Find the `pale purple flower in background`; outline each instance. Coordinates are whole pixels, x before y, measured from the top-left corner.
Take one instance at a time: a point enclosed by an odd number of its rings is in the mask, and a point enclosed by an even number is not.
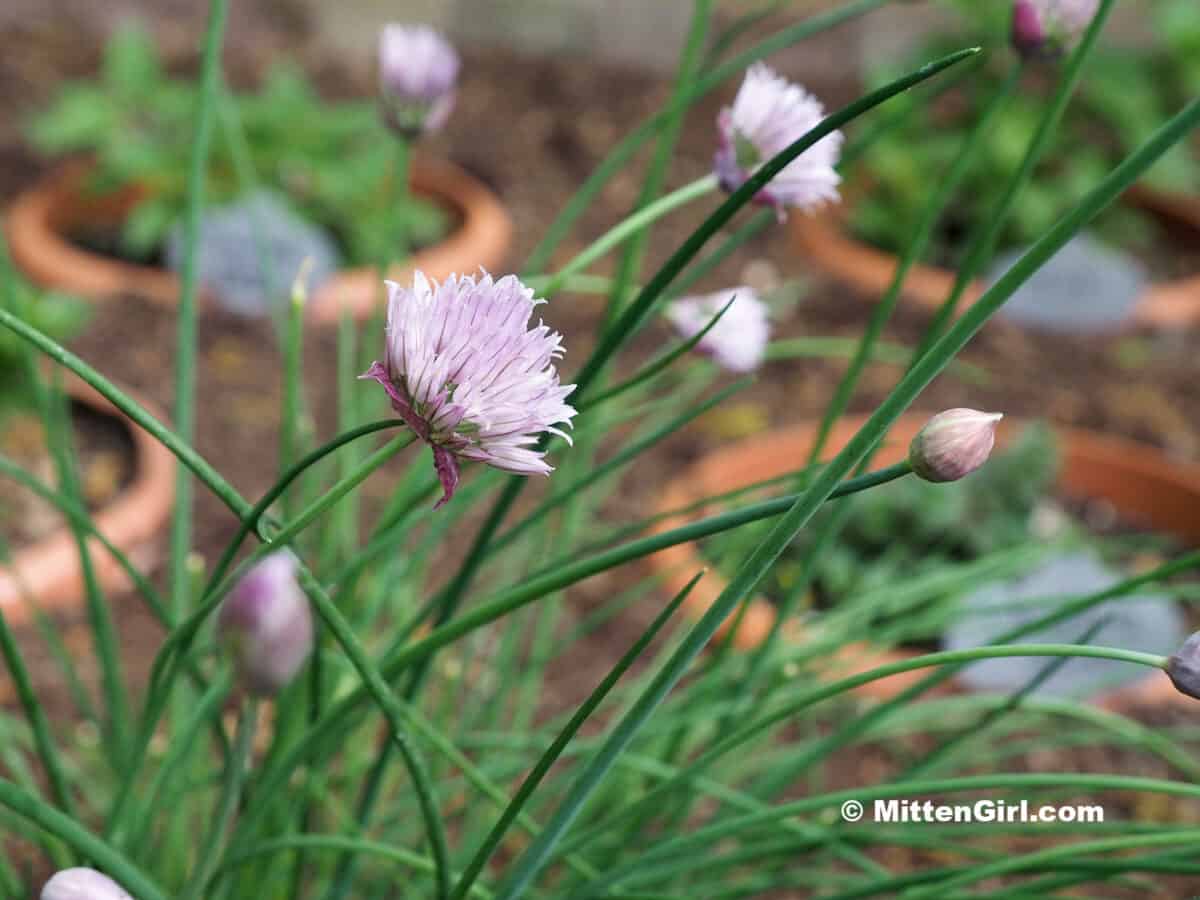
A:
[[[40,895],[41,900],[132,900],[131,895],[110,878],[94,869],[82,867],[59,870],[45,884]]]
[[[268,556],[251,568],[234,587],[223,602],[218,615],[218,632],[231,644],[236,661],[250,691],[261,696],[273,695],[287,685],[304,664],[313,647],[313,625],[309,603],[295,577],[296,560],[287,552],[281,551]]]
[[[993,448],[996,425],[1004,416],[1000,413],[988,413],[966,408],[952,408],[933,416],[911,441],[908,457],[914,473],[924,480],[936,483],[954,481],[972,473],[986,462]]]
[[[438,32],[427,26],[407,26],[394,24],[383,27],[380,35],[379,58],[379,86],[382,115],[389,127],[407,139],[413,139],[443,126],[453,108],[460,60],[453,46]]]
[[[719,117],[720,145],[715,157],[714,168],[722,188],[730,193],[738,188],[766,162],[814,128],[824,117],[823,104],[803,88],[786,80],[762,63],[756,63],[749,68],[732,106],[722,110]],[[810,210],[837,199],[840,178],[835,170],[843,138],[842,132],[833,132],[820,140],[787,165],[755,198],[756,202],[774,207],[782,221],[788,207]]]
[[[560,336],[539,321],[536,327],[528,327],[532,311],[541,301],[514,276],[453,276],[437,285],[417,271],[411,289],[386,281],[389,298],[384,362],[374,362],[362,377],[377,380],[386,390],[396,413],[433,449],[435,466],[443,488],[442,505],[453,495],[459,478],[459,459],[474,460],[520,475],[547,474],[553,471],[535,445],[545,431],[570,439],[556,425],[569,424],[576,411],[564,401],[575,385],[560,385],[555,363],[564,353]]]
[[[671,303],[666,312],[667,318],[684,338],[691,338],[702,330],[732,299],[732,303],[722,316],[697,344],[698,349],[712,357],[719,365],[733,372],[748,372],[757,368],[764,359],[770,331],[768,309],[753,290],[747,286],[706,295],[685,298]]]
[[[1098,0],[1015,0],[1012,11],[1011,38],[1013,46],[1024,58],[1050,57],[1060,54],[1074,45],[1095,16],[1098,6]]]

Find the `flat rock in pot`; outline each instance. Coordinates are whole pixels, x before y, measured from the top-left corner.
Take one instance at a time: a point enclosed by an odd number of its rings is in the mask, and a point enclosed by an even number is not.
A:
[[[1001,316],[1032,330],[1060,333],[1100,333],[1117,330],[1130,320],[1138,301],[1148,284],[1148,273],[1136,260],[1087,234],[1075,237],[1026,281],[1001,308]],[[989,274],[988,283],[995,283],[1025,252],[1017,251],[1000,258]]]
[[[261,317],[269,314],[273,306],[282,302],[289,296],[292,283],[305,260],[311,260],[307,281],[310,296],[338,269],[340,260],[336,245],[324,230],[297,215],[281,197],[270,192],[260,191],[234,203],[208,210],[201,221],[197,250],[199,280],[223,308],[244,316]],[[182,222],[172,229],[167,242],[167,264],[174,271],[180,271],[184,258],[185,240]]]
[[[1006,632],[1044,616],[1066,600],[1110,587],[1126,577],[1085,551],[1048,559],[1031,571],[1015,579],[988,584],[962,599],[961,614],[942,637],[945,649],[955,650],[985,646]],[[1088,643],[1164,655],[1174,652],[1188,634],[1181,613],[1169,597],[1155,594],[1136,594],[1103,603],[1062,622],[1022,638],[1019,643]],[[1036,687],[1034,694],[1086,698],[1149,677],[1162,677],[1160,673],[1135,664],[1100,659],[1070,658]],[[1059,659],[1047,657],[1014,657],[978,661],[965,668],[958,676],[963,683],[976,690],[1009,693],[1022,690]]]

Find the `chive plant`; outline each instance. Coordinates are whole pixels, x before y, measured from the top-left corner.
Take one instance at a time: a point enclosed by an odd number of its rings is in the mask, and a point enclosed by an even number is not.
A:
[[[718,30],[711,0],[697,0],[667,105],[616,145],[549,227],[519,275],[463,273],[438,285],[418,274],[384,288],[382,275],[405,254],[402,233],[380,266],[381,317],[358,334],[347,319],[338,338],[338,434],[317,439],[301,385],[303,275],[285,309],[279,473],[262,496],[244,496],[194,449],[197,363],[195,238],[204,207],[206,161],[221,109],[221,52],[228,0],[211,0],[188,169],[187,237],[175,359],[175,420],[158,421],[103,374],[23,317],[7,252],[2,255],[0,325],[20,344],[50,435],[65,428],[55,394],[64,370],[88,383],[176,456],[179,472],[164,590],[99,533],[81,500],[69,441],[57,456],[54,484],[0,457],[0,475],[40,494],[70,522],[86,572],[94,554],[113,555],[165,632],[146,681],[128,683],[111,602],[90,577],[86,596],[101,685],[96,703],[82,685],[73,706],[48,706],[25,660],[26,636],[0,618],[0,652],[15,701],[0,713],[0,897],[116,898],[556,898],[1041,896],[1101,884],[1142,890],[1162,879],[1200,876],[1187,816],[1139,817],[1130,796],[1195,803],[1200,770],[1179,736],[1084,704],[1029,695],[943,697],[932,690],[972,661],[1005,657],[1098,658],[1145,666],[1193,693],[1194,641],[1170,658],[1091,643],[1021,643],[1039,628],[1196,569],[1200,553],[1185,554],[1098,593],[1048,602],[1043,616],[986,647],[931,653],[847,673],[830,664],[875,637],[863,629],[887,592],[798,641],[781,624],[799,611],[793,591],[766,643],[746,654],[718,638],[820,509],[899,478],[955,479],[986,462],[996,416],[959,410],[934,421],[901,464],[877,468],[870,460],[894,423],[955,358],[1017,289],[1200,121],[1200,99],[1187,105],[1102,179],[969,308],[958,309],[964,286],[990,261],[996,238],[1081,79],[1115,0],[1105,0],[1061,42],[1070,54],[1057,61],[1019,59],[945,173],[929,173],[929,201],[891,286],[852,344],[767,343],[767,323],[755,297],[737,288],[682,301],[679,295],[779,217],[837,201],[843,126],[883,119],[897,94],[970,75],[972,60],[1007,47],[963,47],[833,111],[762,64],[770,54],[886,5],[886,0],[857,0],[800,21],[732,56],[728,51],[763,15],[753,11]],[[722,360],[738,371],[801,353],[849,355],[850,367],[829,399],[812,454],[785,477],[686,511],[687,524],[655,529],[656,519],[613,521],[605,503],[654,448],[749,383],[720,386]],[[956,285],[915,349],[881,343],[881,334],[954,189],[1017,85],[1021,65],[1052,64],[1059,84],[984,228],[972,237]],[[381,43],[381,112],[397,134],[397,197],[402,197],[410,141],[448,114],[459,61],[444,39],[426,30],[390,27]],[[1046,802],[1103,797],[1103,822],[879,823],[869,815],[875,800]],[[728,582],[693,620],[682,612],[703,571],[672,596],[636,563],[655,552],[717,534],[736,537]],[[714,131],[714,174],[663,194],[683,120],[697,100],[745,72],[745,81]],[[654,147],[634,209],[572,259],[552,268],[560,244],[603,187],[647,144]],[[866,362],[882,355],[904,364],[893,388],[838,453],[823,446],[853,397]],[[1139,775],[1021,771],[1018,753],[1083,747],[1137,754]],[[601,290],[608,302],[591,351],[581,357],[552,330],[557,294]],[[193,491],[211,491],[229,510],[229,543],[213,561],[193,554]],[[704,220],[655,270],[645,270],[645,251],[659,219],[707,204]],[[647,365],[630,362],[629,339],[664,312],[682,336]],[[599,610],[573,617],[567,589],[600,575],[619,588]],[[593,639],[633,605],[653,610],[624,645]],[[596,673],[578,705],[546,702],[564,672]],[[855,690],[902,673],[919,676],[889,700],[864,705]],[[391,480],[379,509],[358,501],[370,476]],[[814,545],[834,537],[840,517],[824,516]],[[71,685],[82,679],[66,653],[55,656]],[[588,270],[615,256],[615,276],[600,278]],[[850,771],[871,753],[889,764]]]

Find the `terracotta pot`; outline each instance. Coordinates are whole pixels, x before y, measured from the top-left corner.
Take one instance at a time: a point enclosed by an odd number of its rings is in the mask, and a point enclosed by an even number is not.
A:
[[[181,286],[176,274],[160,268],[134,264],[96,254],[69,241],[69,232],[85,224],[118,226],[145,194],[144,189],[133,187],[102,195],[91,194],[82,187],[92,167],[83,161],[60,168],[15,200],[7,214],[6,229],[14,262],[36,285],[98,299],[133,293],[164,304],[177,303]],[[478,180],[450,162],[417,158],[412,169],[412,191],[454,210],[460,226],[442,242],[418,252],[406,264],[393,267],[388,276],[401,281],[416,267],[437,280],[456,272],[473,272],[479,268],[498,269],[503,263],[512,238],[512,221],[497,197]],[[374,268],[341,271],[321,287],[309,304],[310,319],[319,324],[337,323],[343,303],[359,320],[367,318],[383,294]]]
[[[798,249],[812,266],[866,294],[876,296],[883,294],[890,286],[898,261],[897,257],[852,237],[844,227],[846,209],[839,207],[809,216],[797,215],[791,217],[791,234]],[[1200,322],[1200,275],[1149,285],[1135,306],[1132,324],[1163,328],[1181,328]],[[1193,233],[1200,242],[1200,197],[1168,195],[1136,185],[1127,191],[1123,199],[1151,213],[1170,224]],[[955,271],[931,265],[916,264],[909,271],[903,287],[903,294],[932,312],[939,308],[951,292],[955,279]],[[958,309],[960,314],[982,295],[985,285],[977,280],[968,285]]]
[[[1108,500],[1122,516],[1177,537],[1191,546],[1200,546],[1200,466],[1176,463],[1151,446],[1078,428],[1055,427],[1062,460],[1058,489],[1066,496]],[[757,436],[712,453],[688,468],[666,486],[658,506],[663,511],[677,509],[706,498],[796,470],[806,458],[815,435],[816,423],[807,423]],[[650,564],[671,592],[679,592],[702,567],[710,569],[685,600],[685,609],[697,617],[707,610],[727,584],[692,543],[674,546],[650,557]],[[1166,677],[1154,675],[1096,698],[1101,705],[1114,709],[1180,699]],[[842,676],[915,655],[902,650],[876,648],[863,643],[844,647],[830,665],[831,675]],[[759,645],[775,622],[775,608],[766,598],[757,598],[748,606],[732,641],[742,650]],[[908,414],[896,423],[874,460],[878,468],[903,460],[912,437],[929,418],[926,414]],[[924,677],[930,670],[919,670],[873,682],[859,689],[863,695],[887,699]],[[832,456],[850,440],[866,420],[860,417],[840,420],[829,438],[828,455]],[[669,530],[708,513],[700,509],[686,516],[669,517],[656,525],[655,533]],[[1021,430],[1023,423],[1005,418],[997,434],[1001,446]],[[792,619],[784,628],[791,639],[804,637],[800,625]]]
[[[155,558],[155,551],[174,500],[174,456],[144,431],[132,425],[112,404],[80,380],[67,381],[66,390],[71,399],[102,414],[118,418],[127,427],[134,445],[135,461],[132,481],[115,499],[92,515],[98,531],[140,567],[148,568]],[[85,591],[77,544],[67,524],[43,539],[16,551],[10,565],[0,566],[0,607],[10,625],[21,625],[29,619],[29,599],[45,612],[66,612],[84,603]],[[127,575],[94,537],[88,542],[96,576],[105,593],[116,592],[128,586]]]

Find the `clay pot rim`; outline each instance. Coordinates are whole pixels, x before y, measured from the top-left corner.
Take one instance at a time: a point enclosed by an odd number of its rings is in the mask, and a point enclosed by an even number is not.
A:
[[[881,295],[889,286],[899,261],[897,256],[855,238],[842,226],[849,213],[844,206],[808,215],[793,216],[790,223],[793,239],[817,267],[866,294]],[[1200,322],[1200,274],[1148,284],[1139,299],[1128,322],[1114,329],[1114,333],[1142,326],[1161,328],[1182,328]],[[1122,197],[1123,201],[1200,231],[1200,196],[1177,197],[1135,184]],[[955,280],[955,271],[919,262],[911,266],[902,293],[930,312],[937,311],[951,291]],[[984,283],[976,278],[967,285],[957,312],[961,314],[984,293]]]
[[[811,421],[762,433],[709,453],[679,473],[666,485],[657,506],[660,513],[673,511],[703,498],[794,470],[810,448],[817,423]],[[1068,493],[1102,496],[1101,492],[1067,487],[1070,480],[1110,482],[1107,473],[1117,469],[1137,482],[1160,481],[1194,508],[1200,511],[1200,465],[1176,462],[1151,445],[1078,427],[1051,424],[1064,456],[1058,487]],[[729,582],[704,559],[694,541],[665,549],[649,557],[648,564],[670,592],[679,592],[698,571],[708,570],[683,603],[685,612],[696,619],[706,612]],[[1117,713],[1136,707],[1186,702],[1165,677],[1151,672],[1144,678],[1092,698],[1096,705]],[[773,604],[758,596],[747,605],[739,622],[734,616],[717,633],[723,638],[736,620],[737,628],[731,639],[735,648],[754,649],[768,634],[776,618]],[[837,675],[853,674],[921,655],[896,648],[882,648],[862,642],[842,647],[836,655]],[[909,412],[896,422],[876,458],[878,466],[898,461],[906,455],[908,443],[931,414]],[[858,696],[887,700],[927,675],[924,669],[874,681],[854,691]],[[867,420],[866,415],[841,418],[828,440],[829,455],[842,447]],[[706,514],[702,508],[691,513],[664,518],[653,527],[653,533],[663,533]],[[1001,445],[1029,421],[1006,416],[997,434]],[[1171,527],[1160,527],[1200,546],[1200,524],[1198,520],[1188,536]],[[801,639],[805,628],[793,619],[785,624],[784,633],[791,640]],[[932,695],[964,690],[958,679],[951,679]],[[1107,497],[1122,512],[1122,503]]]
[[[120,222],[143,193],[136,185],[97,198],[84,198],[80,186],[94,165],[85,158],[59,165],[13,201],[7,212],[5,226],[14,262],[35,284],[100,300],[131,293],[170,307],[178,303],[180,279],[169,271],[101,256],[73,244],[64,234],[64,225],[89,220]],[[405,264],[393,266],[387,275],[394,280],[405,280],[417,268],[438,281],[454,273],[498,268],[504,263],[513,235],[513,222],[502,202],[486,185],[452,162],[418,155],[413,160],[411,172],[413,191],[441,202],[456,212],[460,225],[442,241],[418,252]],[[383,295],[375,267],[360,267],[338,271],[315,293],[308,306],[310,322],[321,325],[337,324],[344,305],[358,321],[368,319]],[[202,303],[212,299],[202,295]]]
[[[72,375],[62,386],[70,399],[118,421],[130,436],[134,447],[134,470],[131,482],[112,500],[92,515],[93,524],[110,542],[138,564],[138,555],[157,541],[174,502],[175,458],[166,448],[128,418],[99,392]],[[0,565],[0,606],[10,626],[27,625],[31,612],[27,597],[44,613],[63,613],[84,606],[85,592],[77,546],[70,526],[66,522],[45,537],[14,552],[10,565]],[[128,576],[95,538],[88,540],[95,572],[101,588],[110,595],[128,586]],[[137,402],[161,419],[158,413],[141,398],[131,394]]]

